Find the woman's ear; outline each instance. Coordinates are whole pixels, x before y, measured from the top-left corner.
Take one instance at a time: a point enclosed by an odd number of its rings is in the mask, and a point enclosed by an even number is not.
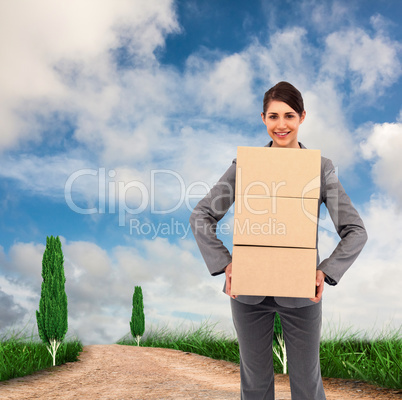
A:
[[[261,113],[261,117],[264,124],[266,125],[265,119],[265,115],[262,111]]]
[[[302,113],[300,120],[300,124],[303,122],[306,116],[306,112],[305,109]]]

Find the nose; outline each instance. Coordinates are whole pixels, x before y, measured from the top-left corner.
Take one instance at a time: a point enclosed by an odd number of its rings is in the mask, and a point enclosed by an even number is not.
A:
[[[287,124],[286,125],[286,121],[284,117],[280,117],[279,119],[278,117],[278,123],[277,125],[278,129],[285,128],[286,128]]]

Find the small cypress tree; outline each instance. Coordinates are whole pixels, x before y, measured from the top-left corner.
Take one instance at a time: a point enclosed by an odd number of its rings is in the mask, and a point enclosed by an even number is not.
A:
[[[282,325],[280,319],[280,317],[278,313],[275,313],[274,326],[274,343],[279,344],[278,341],[278,336],[279,338],[282,334],[283,336],[282,329]]]
[[[41,297],[39,303],[39,311],[36,311],[36,315],[39,335],[43,342],[46,344],[47,348],[53,359],[53,367],[55,364],[56,353],[59,346],[63,340],[68,329],[67,298],[65,291],[64,258],[61,247],[61,242],[58,236],[56,237],[47,237],[45,250],[42,261],[42,275],[43,281],[41,287]]]
[[[137,340],[137,346],[139,346],[140,339],[144,333],[145,329],[145,317],[144,312],[143,297],[142,290],[140,286],[135,286],[133,297],[133,302],[132,315],[130,323],[130,327],[132,336]]]
[[[283,368],[283,374],[287,374],[287,356],[285,343],[283,335],[282,325],[280,319],[279,313],[276,313],[274,323],[274,342],[273,351],[278,358]]]

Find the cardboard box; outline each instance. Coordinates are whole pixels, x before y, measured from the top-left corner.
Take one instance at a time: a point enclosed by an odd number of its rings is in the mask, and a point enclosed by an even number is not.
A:
[[[319,150],[278,148],[266,147],[245,147],[239,146],[237,152],[236,186],[235,190],[236,194],[247,195],[262,195],[268,197],[282,197],[319,198],[320,190],[321,155]]]
[[[235,295],[249,295],[291,297],[311,298],[315,297],[316,261],[317,253],[316,249],[285,248],[281,247],[251,246],[242,246],[238,245],[233,247],[233,255],[231,293]]]
[[[233,245],[256,245],[288,247],[293,247],[316,248],[318,209],[318,199],[287,198],[283,197],[248,197],[236,195],[234,220],[233,241]]]
[[[232,263],[232,294],[315,298],[315,283],[317,259],[316,247],[318,216],[318,201],[320,194],[321,155],[319,150],[271,148],[267,147],[238,147],[236,177],[234,229]]]

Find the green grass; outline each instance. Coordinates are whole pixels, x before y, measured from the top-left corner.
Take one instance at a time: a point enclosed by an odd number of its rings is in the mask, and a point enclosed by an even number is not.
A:
[[[375,339],[369,340],[356,334],[346,337],[342,334],[330,340],[322,340],[320,348],[321,368],[323,376],[348,379],[361,380],[375,384],[384,387],[396,389],[402,389],[402,340],[399,332],[380,336]]]
[[[226,360],[232,362],[239,363],[239,350],[237,340],[233,339],[222,333],[216,333],[214,329],[216,325],[211,325],[204,323],[197,328],[190,329],[186,331],[178,329],[173,331],[166,327],[160,328],[152,328],[147,330],[145,338],[141,339],[140,346],[149,347],[167,348],[190,352],[216,359]],[[131,334],[119,340],[116,344],[129,345],[137,345]]]
[[[0,340],[0,381],[2,381],[31,374],[35,372],[53,366],[52,358],[45,345],[38,338],[34,338],[32,334],[30,337],[21,332],[4,335]],[[56,365],[60,365],[69,362],[77,361],[79,352],[81,352],[83,347],[81,342],[76,339],[71,339],[62,343],[59,348],[56,355]]]
[[[322,376],[365,381],[383,387],[395,389],[402,389],[402,339],[399,331],[389,335],[384,335],[372,340],[367,340],[356,334],[339,334],[332,338],[321,342],[321,362]],[[179,329],[172,331],[166,327],[160,328],[152,328],[146,331],[146,337],[140,341],[140,345],[146,347],[152,347],[169,348],[203,355],[215,359],[219,359],[239,363],[239,350],[237,340],[233,339],[222,333],[216,333],[215,326],[203,323],[197,328],[192,328],[185,331]],[[137,345],[131,335],[127,335],[116,343],[118,344],[127,345]],[[282,366],[278,358],[274,355],[274,368],[276,373],[282,373]]]

